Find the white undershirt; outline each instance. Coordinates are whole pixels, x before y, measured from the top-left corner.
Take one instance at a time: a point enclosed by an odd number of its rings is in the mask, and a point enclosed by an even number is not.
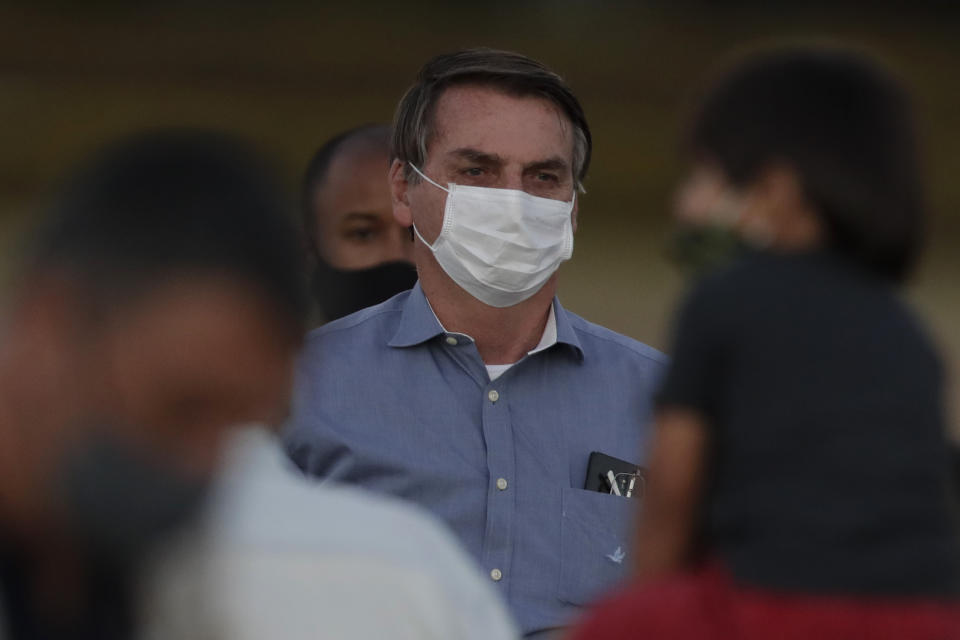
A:
[[[495,380],[512,367],[515,363],[509,364],[484,364],[491,382]]]
[[[548,318],[542,335],[539,342],[535,348],[527,353],[532,355],[547,349],[557,343],[557,329],[555,308],[551,302]],[[505,364],[484,364],[491,381],[495,380],[516,364],[516,362]],[[473,342],[476,342],[472,337],[466,334],[449,332],[445,329],[433,310],[428,301],[428,306],[434,314],[443,331],[449,336],[466,338]]]

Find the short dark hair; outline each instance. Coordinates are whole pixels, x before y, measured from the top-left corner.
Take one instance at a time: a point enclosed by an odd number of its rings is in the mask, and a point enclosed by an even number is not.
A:
[[[26,267],[35,271],[61,269],[80,279],[85,287],[108,300],[143,292],[173,276],[201,272],[215,273],[251,285],[296,332],[303,329],[308,306],[299,237],[283,192],[260,155],[251,146],[224,133],[177,129],[138,133],[108,145],[68,177],[34,238]]]
[[[390,154],[390,126],[383,124],[365,124],[342,132],[327,140],[315,153],[309,162],[301,183],[301,219],[309,251],[317,255],[319,250],[316,244],[317,225],[313,204],[314,196],[325,180],[333,161],[346,143],[363,140],[377,146],[382,146],[386,155]],[[386,188],[386,178],[388,167],[384,167],[384,183]]]
[[[572,91],[561,77],[540,63],[521,54],[485,48],[477,48],[437,56],[426,63],[420,70],[416,80],[401,99],[394,118],[392,153],[396,159],[422,167],[426,158],[427,146],[431,137],[435,105],[444,91],[452,86],[475,85],[492,87],[509,95],[542,97],[556,105],[572,122],[574,143],[573,158],[573,178],[581,186],[589,167],[592,150],[592,136],[581,105]],[[404,175],[409,180],[416,181],[417,177],[407,165]]]
[[[727,178],[738,187],[751,183],[768,166],[781,161],[797,172],[805,193],[824,224],[831,245],[882,277],[900,281],[910,272],[920,252],[923,237],[925,209],[915,130],[907,93],[894,78],[877,63],[860,53],[832,48],[792,47],[769,50],[748,56],[719,77],[700,104],[689,131],[689,150],[694,156],[716,162]]]

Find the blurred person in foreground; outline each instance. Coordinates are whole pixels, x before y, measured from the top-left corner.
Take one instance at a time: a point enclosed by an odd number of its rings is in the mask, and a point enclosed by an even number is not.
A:
[[[515,53],[479,49],[438,56],[426,63],[400,103],[395,119],[391,179],[394,217],[415,232],[414,258],[421,278],[412,291],[319,328],[311,334],[300,366],[292,423],[285,437],[290,456],[305,472],[400,496],[425,506],[447,522],[511,606],[524,634],[551,633],[624,574],[628,556],[631,499],[585,490],[588,462],[594,451],[641,464],[652,395],[665,359],[654,349],[586,321],[564,309],[556,298],[559,264],[571,257],[577,212],[577,192],[587,172],[591,147],[589,128],[578,101],[564,81],[537,61]]]
[[[896,287],[908,277],[921,251],[924,205],[913,124],[905,91],[875,62],[845,50],[788,48],[753,55],[723,75],[703,101],[690,129],[689,150],[693,167],[677,198],[677,214],[682,222],[723,226],[753,249],[702,279],[688,296],[678,315],[671,367],[660,392],[647,493],[637,546],[638,583],[597,608],[573,637],[586,638],[960,638],[960,541],[949,473],[940,360],[922,328],[897,295]]]
[[[355,488],[326,484],[319,486],[305,479],[284,455],[275,435],[261,428],[240,429],[228,445],[223,471],[214,486],[200,528],[189,532],[155,558],[144,598],[145,640],[257,640],[275,637],[291,640],[326,638],[421,640],[513,640],[518,634],[502,600],[445,526],[412,505]]]
[[[296,229],[277,202],[277,191],[250,150],[230,138],[210,133],[174,131],[143,134],[111,145],[78,170],[67,183],[38,232],[4,313],[0,351],[0,396],[4,410],[0,419],[0,637],[17,640],[130,638],[138,625],[135,598],[143,560],[153,547],[194,515],[204,500],[229,428],[244,422],[279,423],[286,413],[294,355],[301,342],[306,302]]]
[[[229,639],[236,640],[282,637],[286,640],[325,638],[433,640],[459,639],[511,640],[517,633],[500,599],[447,529],[413,506],[353,488],[313,485],[285,457],[267,416],[248,413],[242,422],[258,422],[233,429],[201,517],[152,554],[145,568],[138,605],[143,623],[139,637],[149,640]],[[176,193],[179,171],[192,171],[215,180],[207,189],[183,196],[183,214],[199,217],[193,224],[206,224],[202,242],[231,244],[219,235],[225,227],[239,223],[242,235],[264,236],[247,248],[250,256],[279,254],[286,258],[298,255],[289,235],[279,245],[270,244],[287,212],[278,191],[251,204],[274,218],[260,227],[241,210],[235,223],[230,219],[236,196],[247,196],[248,187],[217,181],[216,168],[199,166],[195,157],[169,154],[168,165],[158,165],[152,174],[140,177],[143,190],[159,184]],[[379,189],[386,194],[387,153],[377,146]],[[178,241],[165,243],[157,250],[174,252],[196,232],[174,225],[184,233]],[[257,363],[235,360],[244,375],[260,376]],[[340,175],[338,188],[348,194],[371,187],[368,167],[366,187],[348,188],[342,184],[349,176]],[[318,272],[317,279],[337,276]],[[242,356],[243,344],[237,344],[237,357]],[[326,232],[318,232],[314,239],[322,241]],[[277,340],[289,334],[277,331]],[[408,233],[401,239],[410,244]]]
[[[307,242],[308,258],[312,264],[311,288],[318,304],[324,321],[330,321],[382,302],[398,293],[411,289],[418,279],[413,261],[413,244],[409,228],[401,225],[393,216],[390,190],[387,181],[387,171],[390,165],[390,127],[372,123],[340,133],[325,143],[312,158],[305,173],[302,192],[303,223]]]

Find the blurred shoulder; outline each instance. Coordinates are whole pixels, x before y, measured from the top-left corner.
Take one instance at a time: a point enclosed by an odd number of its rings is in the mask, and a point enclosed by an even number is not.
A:
[[[680,318],[694,314],[711,316],[714,321],[719,321],[721,315],[737,315],[739,310],[757,300],[769,300],[789,292],[789,287],[784,287],[784,271],[791,271],[790,262],[772,254],[751,251],[725,265],[713,269],[692,278],[679,303]]]
[[[306,478],[284,454],[276,436],[261,429],[245,429],[238,432],[231,441],[226,457],[226,466],[216,494],[213,525],[220,538],[242,546],[311,549],[319,553],[362,552],[388,556],[398,561],[409,562],[435,554],[454,544],[444,527],[425,511],[413,504],[353,487]]]
[[[188,549],[151,588],[149,607],[157,631],[147,638],[198,638],[194,630],[205,625],[238,640],[268,637],[280,625],[289,630],[285,638],[312,638],[321,624],[328,637],[381,638],[513,638],[515,630],[502,604],[453,536],[432,515],[396,498],[374,495],[363,490],[305,478],[289,463],[273,434],[258,428],[239,429],[229,444],[222,476],[216,485],[201,536],[193,540]],[[356,602],[366,602],[378,615],[358,617]],[[472,606],[457,609],[465,601]]]

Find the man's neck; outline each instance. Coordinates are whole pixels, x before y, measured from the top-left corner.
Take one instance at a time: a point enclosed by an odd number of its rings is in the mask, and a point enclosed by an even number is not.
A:
[[[537,346],[543,334],[557,286],[556,274],[533,296],[514,306],[502,308],[492,307],[481,302],[459,287],[434,264],[420,270],[420,283],[426,297],[440,322],[447,331],[466,334],[473,338],[477,349],[485,365],[516,363]]]

